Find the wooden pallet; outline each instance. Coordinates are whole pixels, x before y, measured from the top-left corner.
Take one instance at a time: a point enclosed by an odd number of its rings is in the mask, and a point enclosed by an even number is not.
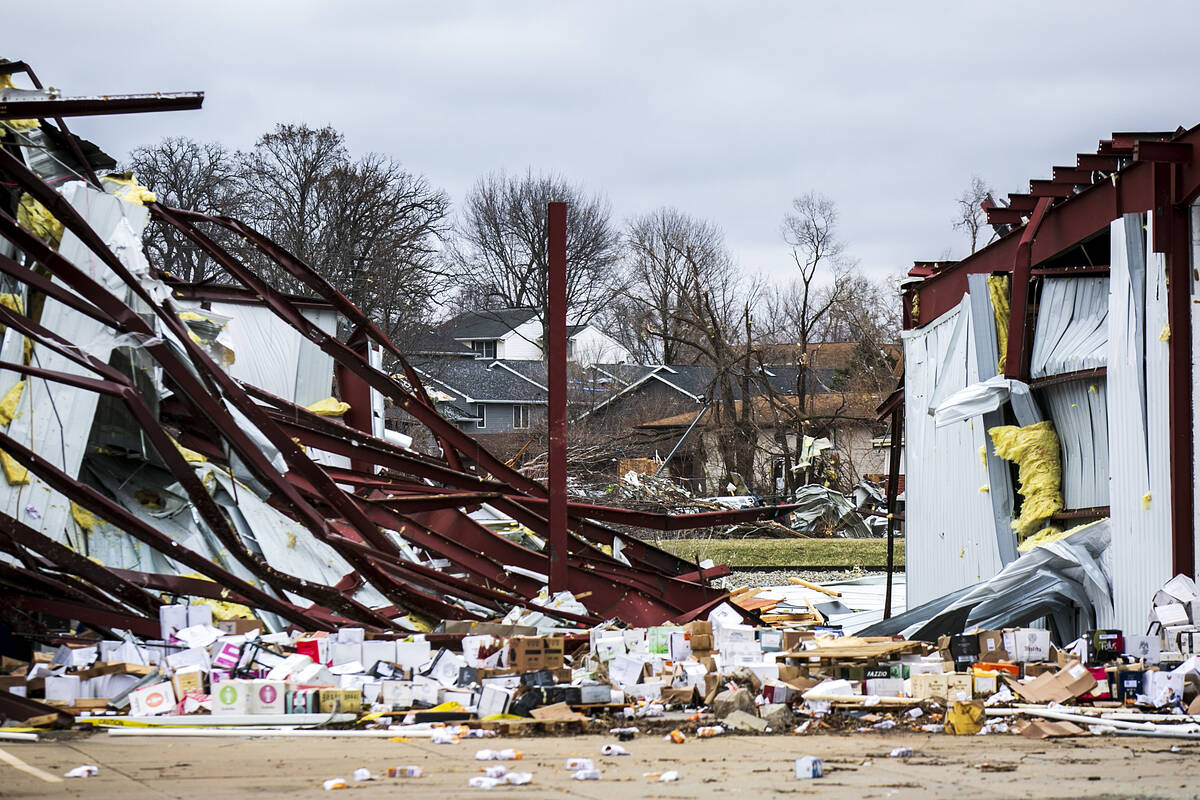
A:
[[[478,727],[488,730],[496,731],[500,736],[532,736],[577,734],[584,732],[584,720],[543,720],[523,719],[521,720],[492,720],[479,722]]]

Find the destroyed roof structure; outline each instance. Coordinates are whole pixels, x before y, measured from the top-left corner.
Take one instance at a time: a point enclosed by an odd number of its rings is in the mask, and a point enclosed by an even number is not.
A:
[[[330,630],[351,623],[376,631],[429,630],[441,620],[498,619],[514,608],[553,604],[545,587],[553,553],[521,545],[478,524],[466,512],[485,503],[547,540],[548,489],[511,468],[437,412],[412,366],[378,327],[308,265],[240,221],[163,206],[130,176],[99,176],[62,117],[199,108],[201,93],[64,97],[54,90],[12,88],[11,75],[37,78],[23,62],[2,62],[0,72],[9,88],[0,88],[0,270],[1,275],[0,408],[0,589],[7,623],[29,636],[47,635],[38,614],[79,621],[98,630],[155,635],[162,593],[248,607],[270,629]],[[669,530],[774,517],[779,508],[673,516],[570,503],[567,563],[568,589],[585,600],[548,613],[568,624],[593,624],[613,617],[635,625],[689,619],[727,596],[707,582],[727,568],[702,568],[607,526],[611,523]],[[142,251],[141,234],[151,220],[172,227],[221,265],[224,282],[190,287],[152,269]],[[306,287],[312,298],[281,293],[212,238],[216,228],[234,233]],[[425,455],[384,429],[385,400],[425,426],[440,444],[440,456]]]
[[[879,410],[904,422],[907,571],[910,609],[995,577],[1038,541],[1048,541],[1083,523],[1107,519],[1110,602],[1094,602],[1094,618],[1077,624],[1143,631],[1147,623],[1145,599],[1174,574],[1196,574],[1195,520],[1197,475],[1194,406],[1197,375],[1195,249],[1200,237],[1200,157],[1200,127],[1177,131],[1116,133],[1066,166],[1053,166],[1053,178],[1030,181],[1029,193],[1011,194],[1005,204],[984,201],[987,218],[999,236],[990,244],[957,263],[916,263],[903,287],[904,369],[902,388]]]

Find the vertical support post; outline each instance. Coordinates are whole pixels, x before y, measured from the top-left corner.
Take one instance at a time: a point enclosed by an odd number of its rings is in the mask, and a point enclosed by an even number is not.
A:
[[[1032,264],[1032,248],[1033,242],[1052,201],[1051,197],[1040,197],[1018,243],[1010,288],[1010,313],[1004,374],[1007,378],[1015,378],[1023,381],[1028,380],[1030,354],[1025,346],[1028,326],[1028,298]]]
[[[1159,219],[1167,223],[1167,303],[1169,334],[1168,351],[1169,420],[1170,435],[1171,516],[1173,573],[1195,576],[1195,553],[1193,501],[1193,404],[1191,312],[1191,284],[1192,278],[1190,220],[1187,206],[1172,205],[1163,210]]]
[[[551,592],[568,590],[567,471],[566,445],[567,429],[566,376],[567,332],[566,317],[567,307],[566,284],[566,203],[552,201],[548,206],[549,240],[548,245],[548,288],[546,344],[548,380],[548,428],[549,534],[550,564],[549,587]]]
[[[350,410],[345,414],[343,419],[346,425],[369,435],[373,435],[371,390],[368,383],[353,371],[338,363],[335,369],[340,399],[350,405]],[[361,330],[355,330],[348,340],[347,345],[364,356],[368,355],[368,340]],[[373,466],[370,461],[358,459],[351,459],[351,469],[361,472],[373,472]]]
[[[899,403],[892,411],[890,423],[889,470],[887,493],[887,510],[888,514],[887,537],[887,575],[883,619],[889,619],[892,613],[894,558],[894,551],[899,475],[903,430],[903,403]]]

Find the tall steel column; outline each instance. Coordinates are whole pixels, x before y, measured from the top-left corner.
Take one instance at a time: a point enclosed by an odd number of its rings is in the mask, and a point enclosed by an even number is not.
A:
[[[548,378],[548,429],[549,439],[548,462],[550,574],[549,587],[552,592],[568,590],[567,473],[566,443],[567,433],[567,380],[566,203],[552,201],[548,206],[549,228],[546,346]]]

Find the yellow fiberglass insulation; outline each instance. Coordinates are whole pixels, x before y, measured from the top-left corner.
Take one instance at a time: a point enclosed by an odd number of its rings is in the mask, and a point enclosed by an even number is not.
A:
[[[0,426],[8,426],[17,415],[17,410],[26,382],[25,380],[20,380],[9,389],[0,400]]]
[[[101,180],[112,185],[106,188],[110,193],[127,202],[137,205],[156,202],[156,195],[146,187],[138,183],[132,172],[126,172],[121,174],[112,174],[103,176]]]
[[[1008,329],[1010,314],[1010,278],[1006,276],[988,276],[987,281],[988,294],[995,314],[996,331],[999,354],[998,373],[1003,371],[1006,362]]]
[[[27,193],[22,193],[17,210],[17,220],[19,224],[55,249],[59,246],[64,232],[63,224],[54,217],[42,204]]]
[[[307,410],[316,414],[324,416],[342,416],[351,409],[350,404],[340,401],[333,397],[329,397],[316,402],[306,407]]]
[[[1040,530],[1049,517],[1063,508],[1061,459],[1058,438],[1051,422],[1046,421],[1025,427],[999,426],[988,430],[997,456],[1018,464],[1019,491],[1023,499],[1020,516],[1011,524],[1021,540]]]

